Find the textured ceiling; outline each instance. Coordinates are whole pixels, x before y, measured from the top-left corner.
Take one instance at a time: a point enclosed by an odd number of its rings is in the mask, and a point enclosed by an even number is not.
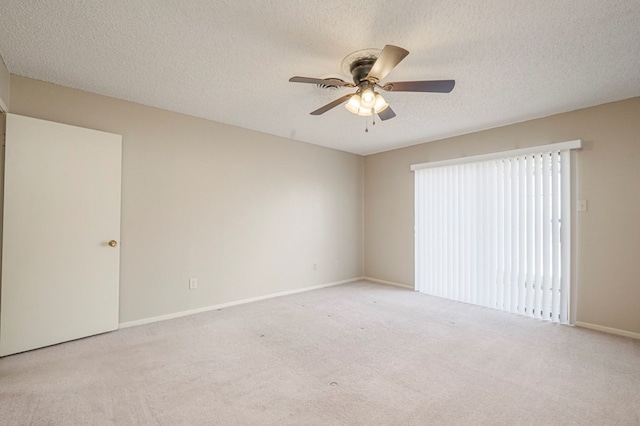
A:
[[[1,0],[0,5],[0,51],[11,73],[289,138],[364,155],[640,95],[640,0],[483,0],[322,1],[288,0],[109,0]],[[338,107],[318,117],[308,113],[344,94],[351,89],[323,90],[309,84],[288,83],[290,76],[351,78],[342,72],[341,61],[348,53],[365,48],[380,48],[393,43],[412,52],[384,81],[436,79],[456,79],[456,88],[449,94],[393,93],[384,94],[398,116],[374,126],[365,134],[365,119]]]

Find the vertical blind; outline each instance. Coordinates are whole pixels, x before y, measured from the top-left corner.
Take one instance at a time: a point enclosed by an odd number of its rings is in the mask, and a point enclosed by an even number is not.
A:
[[[428,165],[413,166],[415,173],[415,274],[416,290],[433,295],[489,307],[554,322],[569,323],[570,245],[570,151],[565,149],[540,152],[528,152],[514,156],[467,163],[432,167]]]

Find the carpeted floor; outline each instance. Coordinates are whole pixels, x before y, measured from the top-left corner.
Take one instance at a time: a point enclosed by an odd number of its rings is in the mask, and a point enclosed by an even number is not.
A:
[[[126,329],[0,359],[0,425],[210,425],[450,425],[640,425],[640,342],[587,330],[551,324],[437,298],[402,289],[363,282],[359,282]]]

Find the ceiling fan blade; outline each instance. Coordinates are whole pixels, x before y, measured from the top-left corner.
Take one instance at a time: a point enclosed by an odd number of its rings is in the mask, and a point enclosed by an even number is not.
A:
[[[334,86],[340,86],[355,87],[354,83],[347,82],[337,79],[332,78],[324,79],[295,76],[291,78],[290,77],[289,82],[306,83],[324,85],[329,86],[333,85]]]
[[[343,96],[342,97],[337,99],[310,113],[312,115],[320,115],[341,104],[345,102],[352,96],[353,96],[353,92],[352,94],[348,94]]]
[[[382,121],[390,119],[395,117],[396,116],[395,112],[390,108],[392,107],[388,107],[379,113],[378,114],[379,117]]]
[[[407,50],[397,46],[391,45],[386,45],[383,49],[376,61],[370,70],[366,78],[374,80],[378,82],[385,78],[390,71],[398,65],[409,53]]]
[[[433,80],[431,81],[407,81],[386,83],[383,87],[384,90],[396,92],[398,91],[413,92],[425,92],[448,93],[452,91],[455,85],[455,80]]]

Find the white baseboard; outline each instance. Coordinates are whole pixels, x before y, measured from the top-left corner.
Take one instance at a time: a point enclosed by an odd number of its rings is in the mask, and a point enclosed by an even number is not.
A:
[[[637,333],[619,329],[607,327],[589,323],[584,322],[576,321],[574,325],[576,326],[594,330],[616,335],[633,338],[636,339],[640,339],[640,333]]]
[[[364,279],[363,277],[359,277],[346,280],[291,290],[279,292],[261,296],[245,299],[209,306],[158,316],[132,321],[120,323],[118,328],[126,328],[161,321],[172,319],[195,314],[229,307],[253,302],[272,298],[295,294],[348,283]]]
[[[404,284],[388,281],[381,280],[369,277],[363,277],[362,279],[376,283],[381,284],[392,286],[399,287],[407,289],[414,290],[414,288],[415,287]]]

